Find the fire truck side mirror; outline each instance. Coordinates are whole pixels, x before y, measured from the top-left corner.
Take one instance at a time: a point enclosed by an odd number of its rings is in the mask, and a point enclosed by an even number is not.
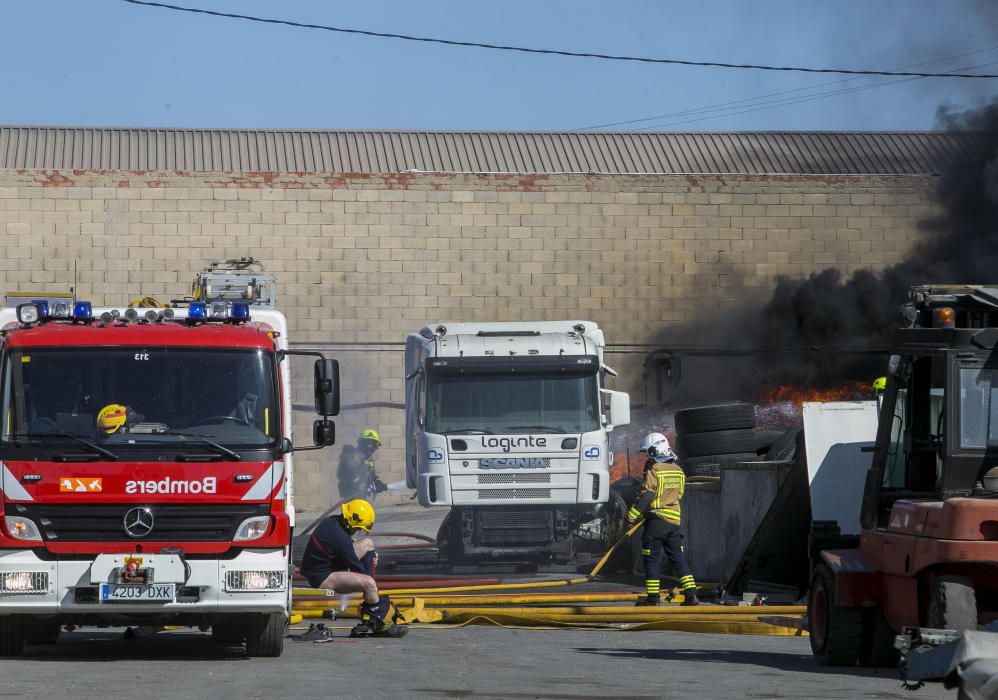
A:
[[[314,390],[315,412],[325,417],[338,415],[340,410],[340,389],[338,361],[330,359],[321,359],[315,361],[314,372]]]
[[[323,447],[335,444],[335,426],[333,421],[321,419],[313,422],[313,441],[316,447]]]

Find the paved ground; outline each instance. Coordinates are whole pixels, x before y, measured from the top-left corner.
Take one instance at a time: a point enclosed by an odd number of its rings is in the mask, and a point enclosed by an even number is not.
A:
[[[238,650],[214,646],[207,635],[171,632],[125,643],[118,632],[100,631],[66,633],[56,646],[28,648],[30,655],[16,660],[0,660],[0,695],[7,697],[58,698],[182,698],[404,698],[409,697],[478,698],[636,699],[653,698],[711,700],[715,698],[891,698],[913,700],[956,697],[936,684],[911,694],[902,689],[893,670],[827,670],[813,664],[806,639],[709,635],[663,632],[624,633],[569,631],[524,631],[467,627],[459,630],[415,629],[402,640],[351,640],[340,629],[334,642],[319,644],[288,641],[284,657],[248,660]]]

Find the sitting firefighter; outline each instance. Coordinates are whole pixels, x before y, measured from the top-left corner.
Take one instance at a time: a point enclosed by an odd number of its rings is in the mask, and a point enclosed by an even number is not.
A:
[[[646,581],[646,598],[636,605],[658,606],[660,601],[660,570],[663,554],[668,558],[679,579],[684,595],[683,606],[698,606],[695,580],[685,555],[680,527],[681,515],[680,504],[685,488],[685,473],[677,462],[677,458],[665,436],[659,433],[651,433],[644,438],[640,450],[647,455],[642,490],[627,514],[627,523],[632,524],[644,517],[645,521],[642,537],[642,551]]]
[[[304,553],[300,569],[310,586],[336,592],[340,594],[362,592],[364,600],[361,606],[361,622],[351,632],[351,636],[403,636],[408,629],[399,623],[400,616],[387,595],[380,595],[374,576],[377,563],[377,556],[372,538],[352,539],[358,531],[369,532],[375,520],[375,512],[370,503],[361,499],[355,499],[342,504],[341,512],[323,520],[311,534]]]

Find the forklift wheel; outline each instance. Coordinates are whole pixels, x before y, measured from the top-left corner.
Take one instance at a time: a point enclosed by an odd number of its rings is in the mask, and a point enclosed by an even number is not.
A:
[[[854,666],[859,656],[863,629],[863,612],[861,608],[838,607],[835,602],[835,579],[831,570],[825,564],[819,564],[815,569],[811,581],[808,603],[808,615],[809,637],[813,655],[820,664],[828,666]]]

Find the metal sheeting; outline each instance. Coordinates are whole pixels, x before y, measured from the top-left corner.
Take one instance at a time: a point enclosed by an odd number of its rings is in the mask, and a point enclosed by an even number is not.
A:
[[[123,128],[25,127],[0,127],[0,169],[37,170],[99,170],[220,172],[362,173],[385,174],[410,172],[536,174],[577,173],[608,174],[672,174],[918,175],[942,172],[953,158],[983,146],[978,135],[934,132],[742,132],[738,133],[476,132],[136,129]]]

